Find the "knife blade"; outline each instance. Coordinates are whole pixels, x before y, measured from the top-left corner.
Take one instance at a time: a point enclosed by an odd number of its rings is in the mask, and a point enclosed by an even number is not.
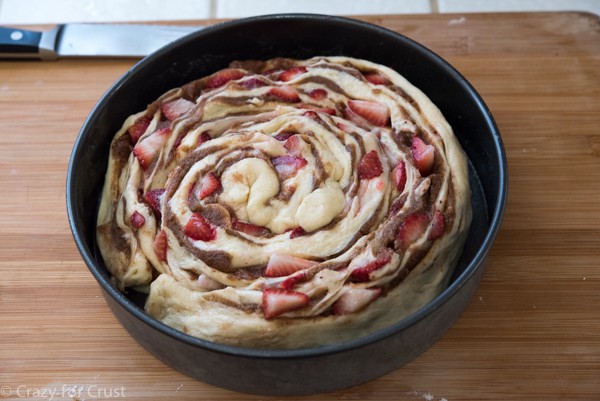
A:
[[[124,24],[101,24],[61,24],[48,31],[34,31],[16,28],[0,27],[0,58],[54,60],[61,58],[83,57],[128,58],[141,58],[179,38],[201,29],[201,26],[179,26]]]

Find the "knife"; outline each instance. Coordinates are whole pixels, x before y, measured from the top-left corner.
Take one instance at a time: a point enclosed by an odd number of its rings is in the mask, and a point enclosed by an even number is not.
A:
[[[154,25],[120,24],[61,24],[48,31],[34,31],[16,28],[0,27],[0,58],[54,60],[61,58],[84,57],[124,58],[142,58],[178,38],[203,28],[199,26],[176,26]]]

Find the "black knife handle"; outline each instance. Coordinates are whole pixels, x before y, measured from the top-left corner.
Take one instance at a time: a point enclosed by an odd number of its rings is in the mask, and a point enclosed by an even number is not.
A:
[[[39,52],[39,45],[43,34],[40,32],[14,28],[0,27],[0,53],[9,54],[14,54],[17,56],[21,54],[25,57],[28,55],[37,55]]]

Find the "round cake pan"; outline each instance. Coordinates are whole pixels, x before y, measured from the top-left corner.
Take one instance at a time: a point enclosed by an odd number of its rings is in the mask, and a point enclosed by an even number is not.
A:
[[[113,85],[99,101],[83,125],[72,151],[67,178],[67,206],[69,222],[75,241],[84,261],[99,284],[111,310],[128,332],[147,350],[165,363],[186,374],[209,384],[242,392],[267,395],[297,395],[331,391],[358,385],[397,369],[427,349],[452,326],[469,303],[484,271],[484,262],[500,226],[507,196],[507,166],[500,134],[488,109],[481,98],[460,73],[433,52],[406,37],[378,26],[347,18],[304,14],[282,14],[256,17],[228,22],[206,28],[170,44],[140,61]],[[143,109],[164,92],[228,66],[231,61],[283,57],[304,59],[319,56],[340,55],[365,59],[391,67],[424,92],[441,110],[453,128],[468,157],[474,219],[465,248],[450,284],[436,299],[415,313],[380,331],[346,342],[308,349],[270,350],[224,346],[189,336],[157,321],[143,311],[143,296],[132,291],[124,295],[113,284],[95,245],[95,222],[99,197],[107,165],[110,142],[126,117]]]

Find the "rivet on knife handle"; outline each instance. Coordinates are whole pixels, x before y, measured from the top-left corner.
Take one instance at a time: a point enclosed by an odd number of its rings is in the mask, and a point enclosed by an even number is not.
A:
[[[58,58],[55,49],[56,39],[61,26],[59,26],[49,31],[45,31],[41,32],[9,27],[0,27],[0,58],[21,59],[31,59],[52,60]]]

